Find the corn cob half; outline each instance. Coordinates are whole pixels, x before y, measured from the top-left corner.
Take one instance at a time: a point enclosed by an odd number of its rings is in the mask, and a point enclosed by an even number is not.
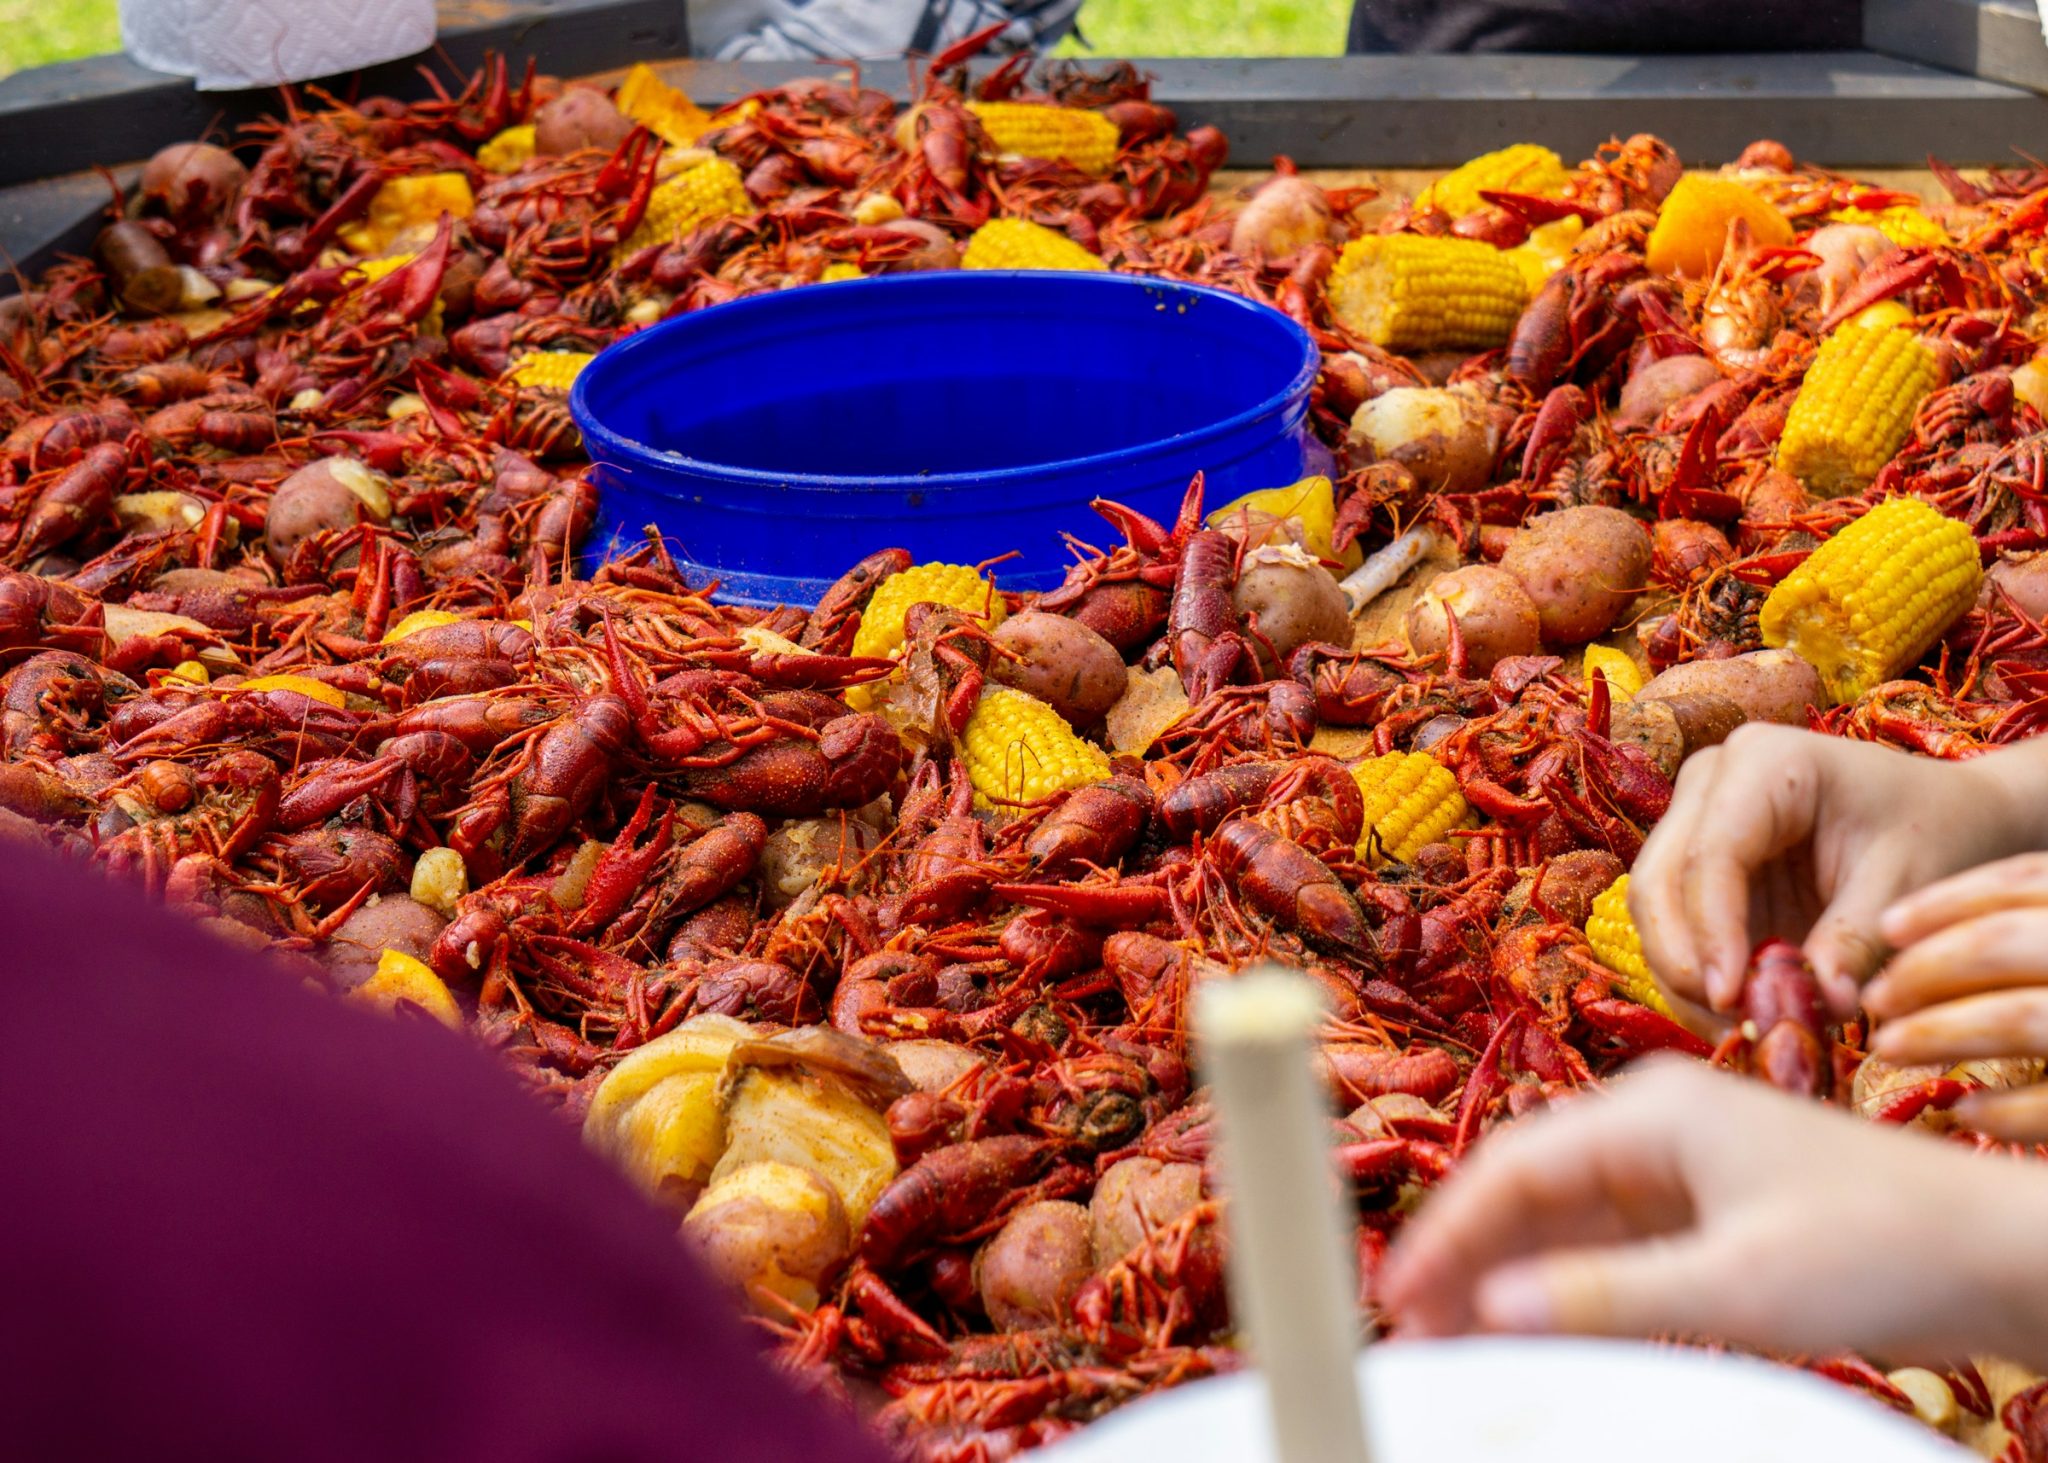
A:
[[[998,218],[981,225],[970,237],[962,253],[961,267],[972,270],[1040,270],[1105,271],[1108,267],[1102,259],[1063,234],[1023,218]]]
[[[989,685],[982,691],[962,736],[962,750],[970,779],[981,799],[991,804],[1036,803],[1061,791],[1106,780],[1111,775],[1106,752],[1077,735],[1052,706],[1012,687]]]
[[[680,167],[653,187],[642,220],[619,250],[621,258],[651,244],[672,242],[710,221],[753,211],[754,205],[746,192],[740,170],[727,159],[706,152],[686,156]]]
[[[1345,328],[1376,345],[1399,351],[1494,347],[1506,342],[1530,296],[1522,271],[1502,251],[1482,242],[1460,238],[1387,235],[1359,238],[1346,245],[1329,278],[1326,298],[1332,314]]]
[[[1417,198],[1417,205],[1434,208],[1456,218],[1489,206],[1479,195],[1482,189],[1548,196],[1562,192],[1570,177],[1557,152],[1532,143],[1518,143],[1471,159],[1430,184]]]
[[[1966,525],[1946,517],[1920,499],[1900,498],[1883,502],[1829,538],[1770,592],[1759,611],[1759,627],[1766,646],[1790,648],[1816,668],[1828,693],[1838,702],[1850,701],[1899,674],[1927,651],[1948,626],[1975,602],[1983,577],[1976,541]]]
[[[486,171],[503,174],[514,172],[536,155],[536,127],[532,124],[521,124],[503,129],[481,145],[476,153],[478,164]]]
[[[1114,164],[1121,139],[1116,125],[1101,113],[1079,108],[1019,102],[969,102],[966,109],[978,119],[999,153],[1032,158],[1061,160],[1098,177],[1109,172]]]
[[[1351,769],[1364,801],[1363,833],[1358,846],[1359,855],[1374,865],[1409,862],[1425,845],[1440,840],[1466,819],[1468,809],[1454,774],[1424,752],[1393,753],[1364,760]]]
[[[567,392],[584,367],[595,357],[592,353],[568,351],[533,351],[521,357],[506,370],[503,379],[514,385]]]
[[[1003,620],[1006,606],[992,583],[970,566],[928,561],[887,577],[876,587],[862,615],[850,653],[855,656],[900,658],[904,650],[906,616],[912,604],[939,603],[960,611],[991,630]],[[863,685],[847,688],[846,699],[857,711],[871,708],[876,698],[873,687]]]
[[[1823,496],[1838,496],[1866,487],[1905,440],[1919,404],[1936,386],[1941,371],[1933,351],[1913,332],[1897,325],[1839,327],[1819,347],[1790,409],[1776,456],[1776,467],[1800,479],[1811,491]]]
[[[1617,992],[1668,1017],[1673,1012],[1650,974],[1626,900],[1629,876],[1625,873],[1595,898],[1584,930],[1596,959],[1615,975]]]

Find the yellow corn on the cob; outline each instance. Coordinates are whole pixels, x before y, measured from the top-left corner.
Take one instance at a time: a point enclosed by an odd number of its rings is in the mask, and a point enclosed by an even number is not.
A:
[[[1829,538],[1770,592],[1759,612],[1759,627],[1766,646],[1789,648],[1813,665],[1831,697],[1847,703],[1896,676],[1926,652],[1953,621],[1975,603],[1983,577],[1976,541],[1966,525],[1946,517],[1920,499],[1900,498],[1883,502]]]
[[[1933,351],[1911,331],[1893,324],[1837,329],[1818,348],[1788,414],[1776,457],[1776,467],[1800,479],[1811,491],[1824,496],[1837,496],[1865,488],[1905,440],[1920,402],[1936,387],[1941,371]]]
[[[1952,242],[1947,232],[1941,225],[1919,208],[1909,204],[1902,204],[1875,211],[1850,207],[1828,215],[1829,222],[1864,224],[1875,228],[1893,243],[1905,247],[1943,246]]]
[[[534,351],[519,358],[505,372],[504,380],[519,386],[567,392],[583,369],[594,357],[593,353],[568,351]]]
[[[1000,153],[1032,158],[1063,160],[1095,176],[1106,174],[1114,164],[1120,141],[1117,126],[1099,112],[1063,106],[1012,102],[969,102],[966,107],[978,119]]]
[[[1417,203],[1457,218],[1489,206],[1479,195],[1481,189],[1551,196],[1562,191],[1570,177],[1558,154],[1540,145],[1521,143],[1475,157],[1433,182],[1418,196]]]
[[[965,612],[990,629],[1002,622],[1005,606],[991,583],[970,566],[929,561],[887,577],[875,589],[864,612],[850,653],[856,657],[897,656],[903,648],[905,615],[912,604],[938,603]]]
[[[970,238],[962,254],[962,268],[973,270],[1046,270],[1101,271],[1108,269],[1103,260],[1065,235],[1025,219],[998,218],[981,225]]]
[[[1327,300],[1332,313],[1345,328],[1379,346],[1405,352],[1456,348],[1483,349],[1506,343],[1530,293],[1520,268],[1504,253],[1483,242],[1459,238],[1389,235],[1359,238],[1346,245],[1328,280]]]
[[[983,690],[961,738],[969,777],[981,799],[993,804],[1033,803],[1068,789],[1106,780],[1110,774],[1107,753],[1077,735],[1053,707],[1015,688],[990,685]]]
[[[1585,930],[1595,958],[1616,976],[1615,989],[1625,997],[1669,1017],[1673,1013],[1649,972],[1626,901],[1629,876],[1625,873],[1594,899]]]
[[[705,153],[688,158],[678,169],[653,187],[643,219],[619,250],[623,257],[651,244],[671,242],[716,219],[753,211],[754,205],[747,194],[738,168],[725,158]]]
[[[943,604],[968,615],[987,628],[994,628],[1004,618],[1005,606],[991,583],[970,566],[929,561],[892,575],[878,584],[863,613],[850,653],[856,656],[900,657],[904,649],[906,613],[914,603]],[[875,703],[875,689],[869,685],[850,687],[845,694],[849,705],[858,710],[869,710]]]
[[[445,213],[464,220],[474,212],[475,200],[466,176],[459,172],[442,172],[387,179],[373,196],[362,222],[340,231],[340,241],[357,254],[375,254],[387,249],[410,229],[430,229]]]
[[[521,124],[504,129],[481,145],[476,154],[479,165],[487,171],[501,174],[514,172],[536,155],[536,127],[532,124]]]
[[[671,146],[689,147],[711,126],[711,117],[682,91],[664,82],[643,62],[630,70],[618,89],[615,105],[625,117],[646,127]]]
[[[1629,699],[1641,690],[1644,683],[1641,670],[1632,657],[1622,650],[1600,645],[1588,645],[1584,652],[1584,670],[1589,691],[1596,673],[1605,677],[1611,700],[1617,702]]]
[[[865,278],[864,273],[857,264],[845,261],[827,264],[819,274],[819,282],[829,283]]]
[[[1358,846],[1360,856],[1375,864],[1410,861],[1427,844],[1440,840],[1465,819],[1468,810],[1454,774],[1426,753],[1396,753],[1366,759],[1351,769],[1364,800],[1364,832]]]

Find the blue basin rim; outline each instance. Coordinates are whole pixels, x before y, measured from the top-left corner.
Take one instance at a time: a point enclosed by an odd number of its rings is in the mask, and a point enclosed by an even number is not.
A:
[[[1159,295],[1161,309],[1190,297],[1259,316],[1265,323],[1283,325],[1299,337],[1301,364],[1286,386],[1258,404],[1202,428],[1163,440],[1181,448],[1197,448],[1282,409],[1310,388],[1320,367],[1320,351],[1304,328],[1274,308],[1225,290],[1129,274],[1051,271],[950,271],[938,273],[915,273],[797,287],[744,298],[662,322],[605,348],[578,377],[571,390],[570,409],[595,459],[636,460],[666,470],[684,469],[740,485],[799,488],[824,493],[901,490],[927,493],[958,488],[1013,487],[1050,473],[1098,468],[1143,459],[1163,444],[1157,442],[1098,454],[981,471],[848,477],[767,471],[726,465],[652,447],[612,431],[590,407],[591,392],[603,390],[609,376],[632,369],[644,356],[661,352],[668,331],[712,315],[745,310],[758,311],[765,324],[782,314],[814,311],[818,303],[815,291],[925,291],[963,281],[1048,280],[1085,289],[1143,289]],[[1044,496],[1058,497],[1057,484],[1047,484]],[[721,505],[736,511],[751,511],[744,503]]]

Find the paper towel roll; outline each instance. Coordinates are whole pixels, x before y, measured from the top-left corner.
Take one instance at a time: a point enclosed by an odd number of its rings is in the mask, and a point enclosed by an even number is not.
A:
[[[265,86],[337,74],[420,52],[430,46],[435,34],[434,0],[123,0],[124,40],[133,34],[180,64],[174,68],[195,77],[199,89],[229,89]],[[144,64],[159,65],[137,51]],[[166,34],[173,24],[183,35]]]
[[[119,17],[123,48],[134,60],[151,69],[186,76],[193,74],[189,37],[190,23],[190,0],[120,0]]]

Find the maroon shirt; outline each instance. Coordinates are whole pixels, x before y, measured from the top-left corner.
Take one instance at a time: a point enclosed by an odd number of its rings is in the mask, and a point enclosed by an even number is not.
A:
[[[0,1455],[36,1459],[380,1460],[515,1460],[878,1463],[883,1452],[849,1423],[795,1393],[760,1359],[758,1338],[679,1249],[674,1226],[463,1039],[424,1022],[392,1022],[306,990],[253,955],[231,949],[125,887],[11,843],[0,847],[0,976],[6,1037],[0,1056]]]

